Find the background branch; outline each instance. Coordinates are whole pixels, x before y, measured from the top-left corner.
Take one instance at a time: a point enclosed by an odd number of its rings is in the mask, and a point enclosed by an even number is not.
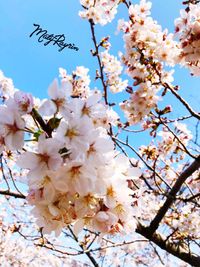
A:
[[[25,195],[13,192],[12,192],[9,190],[0,190],[0,194],[2,195],[9,196],[17,198],[25,199],[27,197]]]
[[[155,232],[159,225],[161,221],[170,207],[173,202],[174,202],[176,195],[180,189],[183,184],[189,176],[193,174],[194,172],[200,168],[200,156],[181,174],[170,191],[164,204],[160,209],[148,228],[152,235]]]
[[[173,255],[178,258],[188,263],[192,266],[200,267],[200,256],[197,255],[193,253],[192,254],[188,248],[188,250],[184,247],[179,244],[178,244],[171,242],[162,236],[158,233],[154,233],[152,234],[149,229],[150,228],[145,227],[139,223],[137,228],[136,231],[138,233],[145,237],[149,240],[153,242],[162,249]]]

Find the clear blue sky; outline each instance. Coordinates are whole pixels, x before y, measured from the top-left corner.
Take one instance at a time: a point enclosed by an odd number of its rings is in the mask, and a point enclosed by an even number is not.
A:
[[[66,68],[69,73],[79,65],[83,65],[91,70],[92,75],[96,67],[96,59],[90,56],[90,50],[93,46],[88,22],[79,18],[78,12],[81,8],[78,0],[41,0],[7,0],[5,1],[0,1],[0,68],[7,76],[12,78],[16,87],[27,92],[31,92],[36,96],[41,98],[47,96],[47,90],[48,86],[54,78],[58,76],[58,67]],[[173,31],[174,27],[174,19],[179,16],[179,11],[182,1],[166,0],[152,0],[153,5],[152,10],[152,15],[163,27]],[[78,52],[68,49],[59,52],[56,47],[51,45],[45,46],[37,41],[36,37],[29,38],[30,33],[34,30],[33,23],[40,24],[42,28],[48,30],[49,33],[58,34],[65,34],[68,42],[73,43],[80,48]],[[199,90],[198,86],[199,78],[190,78],[188,70],[181,69],[177,68],[174,84],[180,84],[182,88],[181,93],[191,103],[192,101],[196,109],[199,105]],[[117,20],[103,27],[97,25],[97,29],[99,38],[109,34],[111,36],[112,48],[111,53],[117,54],[118,50],[123,50],[123,44],[119,35],[115,35]],[[118,18],[122,17],[127,18],[127,10],[122,4],[119,10]],[[174,104],[173,98],[169,98],[169,103]],[[178,115],[182,115],[182,111],[181,107],[178,111]]]

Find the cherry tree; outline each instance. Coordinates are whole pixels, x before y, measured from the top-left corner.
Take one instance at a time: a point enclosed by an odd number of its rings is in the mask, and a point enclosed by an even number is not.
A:
[[[30,94],[15,88],[12,80],[0,72],[0,145],[1,183],[0,196],[1,205],[0,260],[1,266],[41,266],[45,263],[49,266],[189,266],[200,266],[200,208],[199,173],[200,161],[198,140],[200,113],[183,98],[180,87],[175,83],[173,75],[175,66],[181,66],[188,69],[188,75],[200,76],[200,2],[193,0],[183,2],[183,8],[180,12],[180,17],[175,20],[175,32],[171,33],[163,29],[151,16],[151,2],[144,0],[134,3],[124,0],[80,0],[80,17],[88,22],[91,32],[91,57],[97,60],[98,68],[92,83],[87,66],[77,66],[71,74],[65,69],[59,68],[59,80],[55,78],[48,88],[49,99],[39,99]],[[119,39],[124,45],[124,50],[116,55],[111,54],[111,39],[107,36],[97,36],[95,27],[101,27],[113,22],[121,5],[126,9],[127,17],[118,20]],[[175,112],[181,105],[185,110],[181,117],[174,117]],[[168,101],[173,98],[177,105],[170,106]],[[134,141],[145,139],[138,147]]]

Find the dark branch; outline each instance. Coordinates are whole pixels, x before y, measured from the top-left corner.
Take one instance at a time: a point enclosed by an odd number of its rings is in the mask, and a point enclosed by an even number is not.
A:
[[[162,249],[173,255],[182,260],[188,263],[192,266],[200,267],[200,256],[197,255],[193,253],[192,254],[188,248],[188,250],[184,248],[184,247],[177,244],[171,242],[164,237],[157,233],[154,233],[150,232],[150,229],[145,227],[139,223],[137,228],[136,231],[138,233],[145,237],[149,240],[153,242]]]
[[[88,257],[89,258],[93,265],[93,266],[98,267],[99,267],[99,265],[96,261],[92,255],[89,251],[85,250],[83,245],[81,245],[78,239],[70,227],[69,225],[68,228],[70,232],[74,239],[83,251],[83,253],[85,253]]]
[[[17,198],[25,199],[27,197],[25,195],[13,192],[12,192],[8,190],[0,190],[0,194],[2,195],[9,196]]]
[[[31,114],[33,117],[39,124],[43,131],[47,133],[48,137],[51,137],[52,131],[52,130],[46,122],[45,124],[45,122],[38,112],[35,108],[33,108]]]
[[[188,177],[192,175],[194,172],[200,168],[200,155],[184,172],[180,175],[174,185],[170,191],[164,204],[160,209],[155,217],[151,223],[149,227],[149,232],[150,230],[152,234],[156,231],[161,221],[170,207],[173,202],[174,202],[176,195],[179,191],[181,187]]]
[[[176,91],[173,87],[166,83],[161,84],[166,88],[170,90],[172,94],[176,96],[176,97],[185,107],[190,113],[193,116],[199,120],[200,120],[200,114],[194,111],[190,106]]]
[[[94,24],[93,20],[90,19],[89,22],[90,22],[90,26],[92,35],[92,39],[95,47],[95,51],[94,55],[97,57],[98,61],[99,68],[100,72],[100,76],[102,84],[104,91],[104,95],[105,103],[108,104],[107,87],[104,80],[103,66],[102,65],[99,53],[99,47],[96,40],[94,28]]]

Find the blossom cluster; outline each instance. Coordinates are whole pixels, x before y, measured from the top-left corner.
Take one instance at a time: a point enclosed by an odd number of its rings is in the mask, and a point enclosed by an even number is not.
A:
[[[190,178],[188,178],[187,182],[182,188],[182,193],[178,196],[174,206],[172,210],[169,210],[165,218],[164,217],[164,222],[174,233],[171,238],[171,240],[188,240],[188,238],[192,239],[192,240],[200,238],[199,227],[200,226],[199,209],[195,202],[191,201],[187,201],[191,198],[191,189],[194,195],[199,193],[199,176],[200,174],[198,170],[192,174]],[[176,172],[181,173],[184,169],[184,164],[179,164],[178,169],[177,167]],[[171,175],[169,171],[166,175],[171,178],[176,175],[174,170],[173,174],[171,170]],[[186,199],[186,202],[181,200]]]
[[[190,151],[188,152],[187,148],[189,143],[193,137],[190,130],[188,130],[186,124],[175,122],[174,125],[173,131],[168,129],[165,125],[162,130],[157,133],[158,139],[156,143],[154,140],[147,146],[143,145],[140,148],[140,153],[142,157],[153,164],[156,162],[159,175],[157,175],[157,184],[161,185],[165,180],[169,185],[176,180],[178,175],[183,171],[185,166],[183,161],[187,156]],[[154,188],[155,185],[152,179],[152,172],[147,169],[143,175],[149,182]],[[177,167],[177,162],[179,164]]]
[[[3,100],[7,99],[12,93],[13,95],[14,90],[14,86],[12,80],[12,79],[5,77],[2,71],[0,71],[0,98]]]
[[[186,124],[175,122],[174,125],[174,131],[170,132],[168,128],[164,126],[162,130],[158,132],[158,136],[162,137],[161,138],[161,139],[156,146],[153,142],[151,145],[147,146],[142,146],[141,145],[140,150],[143,156],[147,157],[147,159],[151,160],[155,160],[159,158],[159,160],[164,160],[162,161],[166,162],[169,154],[171,158],[170,158],[172,163],[177,160],[183,159],[186,154],[184,153],[185,152],[185,147],[187,147],[189,142],[192,138],[193,137],[190,130],[188,130]]]
[[[2,267],[17,266],[27,266],[36,267],[45,265],[51,267],[57,267],[61,266],[66,267],[70,266],[73,267],[80,267],[87,266],[67,257],[63,260],[55,255],[48,253],[45,249],[41,249],[34,247],[23,239],[22,237],[19,238],[13,237],[12,230],[5,229],[0,231],[0,245],[1,243],[0,252],[0,262]],[[5,235],[4,231],[7,233]]]
[[[164,71],[164,65],[173,66],[178,60],[179,49],[177,43],[173,39],[173,34],[168,34],[167,30],[162,31],[161,26],[154,20],[150,16],[151,3],[145,0],[141,0],[139,5],[130,5],[129,10],[129,14],[130,20],[127,22],[122,19],[118,21],[118,29],[124,32],[125,54],[121,54],[121,60],[127,67],[127,74],[135,80],[134,86],[140,85],[137,91],[131,91],[130,99],[124,102],[121,106],[130,124],[134,124],[140,121],[144,116],[148,114],[151,109],[155,107],[159,98],[156,95],[161,88],[163,83],[169,83],[173,81],[173,76],[172,78],[173,71]]]
[[[80,17],[86,19],[91,20],[96,24],[105,25],[113,20],[117,12],[117,8],[119,3],[119,0],[106,0],[108,1],[102,0],[80,0],[81,5],[82,5],[85,10],[79,12]]]
[[[169,214],[165,220],[166,224],[170,224],[173,228],[174,229],[178,229],[178,231],[173,235],[173,239],[178,240],[184,239],[189,237],[193,239],[199,239],[200,235],[199,231],[200,221],[198,212],[199,211],[194,208],[194,204],[190,203],[186,205],[181,205],[179,208],[180,203],[176,202],[178,207],[176,211],[174,211],[174,215]],[[192,227],[188,228],[188,226],[189,225]]]
[[[158,133],[162,138],[162,141],[158,143],[158,151],[159,155],[163,157],[163,160],[167,156],[170,151],[170,154],[177,156],[179,153],[182,159],[184,157],[185,147],[187,147],[189,142],[192,138],[193,136],[190,130],[188,130],[186,125],[182,123],[175,122],[174,125],[174,133],[170,132],[166,127],[163,127],[163,130]]]
[[[21,154],[17,161],[17,166],[28,170],[27,179],[29,190],[27,199],[30,204],[35,206],[33,212],[38,220],[38,225],[43,228],[44,234],[54,231],[59,234],[65,226],[75,222],[74,228],[77,234],[85,226],[101,233],[115,233],[127,228],[132,219],[131,210],[133,190],[128,188],[128,180],[134,179],[139,182],[140,170],[136,167],[132,167],[128,159],[115,150],[113,142],[108,134],[109,125],[115,123],[116,113],[101,102],[102,96],[98,90],[89,90],[87,71],[84,67],[79,67],[72,75],[68,75],[64,69],[60,70],[62,78],[60,87],[58,81],[54,80],[48,91],[50,98],[39,102],[39,110],[36,110],[35,99],[29,94],[17,90],[0,108],[1,150],[19,150]],[[24,142],[24,137],[29,139],[28,144]],[[29,132],[24,135],[24,131]]]
[[[90,82],[90,78],[88,74],[89,70],[89,69],[82,66],[77,66],[75,71],[70,75],[71,74],[67,74],[66,70],[62,68],[59,68],[59,71],[61,79],[61,83],[65,85],[68,84],[68,87],[72,87],[71,88],[69,92],[73,97],[88,97],[90,92],[90,86],[89,88]]]
[[[175,32],[176,34],[179,38],[181,51],[180,56],[180,63],[187,66],[190,70],[193,75],[198,76],[200,75],[200,21],[200,3],[194,5],[192,4],[189,5],[189,11],[183,10],[180,11],[180,18],[176,19],[175,22]]]
[[[120,62],[117,58],[110,54],[109,53],[106,49],[105,51],[100,53],[102,65],[104,68],[104,72],[106,73],[108,80],[107,78],[107,83],[112,93],[116,93],[121,92],[126,89],[126,88],[128,85],[128,80],[126,80],[122,81],[122,78],[120,76],[122,73],[123,67],[122,67]]]
[[[156,86],[150,86],[149,88],[147,83],[142,83],[137,91],[131,92],[131,94],[129,100],[126,100],[122,103],[120,103],[120,106],[124,113],[130,125],[135,124],[141,122],[144,117],[149,114],[149,113],[152,109],[156,107],[156,104],[160,97],[156,95],[157,90],[158,91]]]

